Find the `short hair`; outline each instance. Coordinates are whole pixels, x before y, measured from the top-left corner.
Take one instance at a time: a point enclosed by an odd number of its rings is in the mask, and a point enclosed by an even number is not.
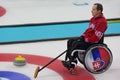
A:
[[[103,7],[102,4],[98,3],[93,4],[96,5],[97,5],[97,10],[100,10],[102,12],[103,11]]]

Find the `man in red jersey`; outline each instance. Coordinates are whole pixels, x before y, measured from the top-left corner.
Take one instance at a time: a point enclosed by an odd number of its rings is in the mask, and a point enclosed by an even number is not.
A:
[[[77,56],[77,53],[72,54],[72,51],[76,49],[86,50],[87,48],[94,44],[101,43],[103,43],[104,34],[108,26],[107,27],[107,22],[104,16],[103,15],[102,10],[103,12],[103,8],[102,4],[98,3],[95,3],[92,8],[92,11],[91,12],[93,17],[90,19],[89,27],[88,28],[81,36],[77,38],[69,39],[67,43],[67,52],[65,57],[65,61],[62,61],[63,66],[67,68],[68,70],[73,69],[76,67],[77,63],[77,58],[76,60]]]

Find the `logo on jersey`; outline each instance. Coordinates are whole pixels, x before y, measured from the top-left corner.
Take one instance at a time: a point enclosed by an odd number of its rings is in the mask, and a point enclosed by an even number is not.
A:
[[[103,34],[101,31],[97,31],[96,29],[95,34],[96,36],[100,38],[104,35]]]
[[[89,28],[94,29],[95,27],[95,25],[94,24],[90,24]]]

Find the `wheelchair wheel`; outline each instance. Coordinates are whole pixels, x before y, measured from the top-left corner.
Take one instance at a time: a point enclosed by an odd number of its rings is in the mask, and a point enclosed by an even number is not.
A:
[[[110,65],[111,66],[113,59],[112,53],[111,52],[109,48],[104,44],[98,44],[91,46],[86,50],[83,62],[84,67],[90,72],[96,74],[102,73],[109,69]]]

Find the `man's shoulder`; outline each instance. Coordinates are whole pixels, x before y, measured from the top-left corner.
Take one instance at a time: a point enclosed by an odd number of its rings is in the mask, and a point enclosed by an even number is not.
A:
[[[106,18],[103,16],[98,19],[100,22],[107,22]]]

